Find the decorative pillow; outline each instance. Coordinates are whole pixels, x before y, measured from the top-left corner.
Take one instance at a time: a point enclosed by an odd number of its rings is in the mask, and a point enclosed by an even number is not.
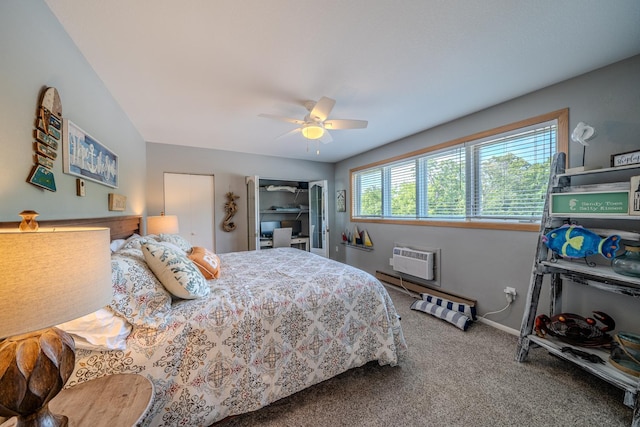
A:
[[[192,247],[190,243],[186,239],[181,236],[177,234],[166,234],[162,233],[157,236],[157,241],[162,242],[166,242],[171,243],[177,246],[185,252],[185,253],[190,251]]]
[[[149,235],[147,236],[140,236],[135,234],[129,237],[119,250],[130,249],[141,249],[141,244],[149,241],[156,242],[156,236]]]
[[[74,320],[56,326],[73,336],[77,348],[92,350],[125,350],[126,346],[126,340],[132,329],[131,325],[124,319],[116,315],[110,309],[104,308],[95,312]]]
[[[146,261],[143,254],[141,249],[138,249],[129,248],[125,249],[120,249],[116,254],[128,257],[136,258],[146,266]]]
[[[157,244],[162,246],[170,248],[182,254],[182,255],[186,255],[188,253],[185,251],[180,247],[175,244],[168,242],[162,241],[158,241]]]
[[[417,300],[411,305],[411,309],[427,313],[446,321],[465,331],[472,322],[470,318],[459,312],[453,311],[441,306],[422,300]]]
[[[191,252],[188,257],[198,268],[203,275],[207,280],[220,278],[220,259],[216,254],[203,247],[193,247]]]
[[[473,320],[476,320],[476,307],[472,305],[456,302],[450,300],[439,296],[435,296],[428,293],[421,293],[421,298],[425,301],[441,306],[453,311],[457,311],[462,313]]]
[[[166,290],[149,268],[140,250],[129,249],[113,254],[111,258],[112,266],[112,275],[113,297],[110,308],[118,314],[134,325],[150,327],[160,327],[165,323],[170,313],[172,300],[171,294]]]
[[[111,241],[110,245],[111,253],[116,252],[123,247],[126,242],[126,240],[124,239],[117,239],[112,241]]]
[[[177,297],[185,299],[193,299],[205,296],[209,294],[210,288],[204,277],[192,261],[189,260],[186,256],[175,250],[157,243],[149,242],[142,244],[142,251],[149,267],[160,281],[170,293]]]

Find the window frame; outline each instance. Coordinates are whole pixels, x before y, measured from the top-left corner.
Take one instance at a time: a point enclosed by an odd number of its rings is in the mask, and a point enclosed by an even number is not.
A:
[[[350,169],[349,176],[350,193],[349,208],[350,221],[353,222],[432,226],[463,228],[494,229],[539,232],[540,220],[521,222],[514,220],[494,220],[470,218],[452,219],[431,219],[427,218],[413,219],[379,218],[358,216],[354,216],[354,173],[368,169],[385,166],[391,163],[396,163],[437,151],[462,145],[476,141],[496,137],[502,134],[552,121],[557,121],[556,140],[556,152],[568,152],[569,124],[569,109],[565,108],[484,131],[425,148],[389,158],[365,165]],[[384,205],[385,194],[382,194],[383,212],[387,209]],[[471,185],[467,179],[467,186]],[[467,168],[472,167],[467,163]]]

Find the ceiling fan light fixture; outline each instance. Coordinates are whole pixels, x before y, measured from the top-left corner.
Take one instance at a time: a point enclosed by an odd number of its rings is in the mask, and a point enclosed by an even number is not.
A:
[[[301,132],[305,138],[313,140],[321,138],[324,135],[325,129],[321,126],[317,124],[307,124],[302,127]]]

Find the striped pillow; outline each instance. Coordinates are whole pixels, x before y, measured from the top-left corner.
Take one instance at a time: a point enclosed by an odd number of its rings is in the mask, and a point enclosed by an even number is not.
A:
[[[445,307],[423,300],[417,300],[411,305],[411,309],[427,313],[444,320],[454,325],[464,331],[466,331],[471,321],[471,319],[462,313],[450,310]]]
[[[464,314],[472,320],[476,320],[476,310],[475,306],[471,306],[467,304],[455,302],[441,297],[431,295],[427,293],[420,293],[423,300],[446,308],[450,310],[459,312]]]

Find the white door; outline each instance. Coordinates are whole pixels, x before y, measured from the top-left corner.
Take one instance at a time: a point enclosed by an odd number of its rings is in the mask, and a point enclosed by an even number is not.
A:
[[[309,183],[309,203],[310,251],[314,253],[325,257],[329,257],[329,233],[328,210],[327,183],[326,179],[321,181],[314,181]]]
[[[248,250],[255,250],[260,248],[259,215],[259,180],[257,176],[246,176],[245,180],[247,188],[247,201],[248,223]]]
[[[194,246],[202,246],[215,252],[214,219],[214,175],[198,175],[174,173],[164,173],[164,201],[165,215],[177,215],[179,224],[179,234]]]

